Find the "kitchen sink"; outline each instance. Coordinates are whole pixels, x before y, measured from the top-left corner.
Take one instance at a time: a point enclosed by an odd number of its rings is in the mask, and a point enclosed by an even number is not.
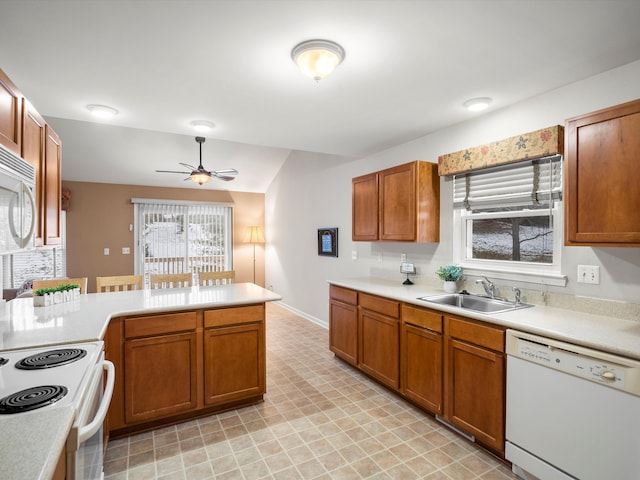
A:
[[[455,293],[451,294],[443,294],[420,297],[418,299],[428,302],[460,308],[460,309],[473,311],[479,313],[500,313],[525,308],[532,307],[533,305],[522,303],[516,303],[501,299],[482,296],[464,293]]]

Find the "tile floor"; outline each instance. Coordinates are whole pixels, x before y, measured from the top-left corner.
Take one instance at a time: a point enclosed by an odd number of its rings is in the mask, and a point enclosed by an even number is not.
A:
[[[105,464],[106,480],[163,479],[247,479],[355,479],[504,480],[516,478],[506,466],[441,425],[425,414],[334,357],[328,349],[328,331],[290,312],[277,304],[267,304],[267,392],[264,403],[112,441],[108,448]]]

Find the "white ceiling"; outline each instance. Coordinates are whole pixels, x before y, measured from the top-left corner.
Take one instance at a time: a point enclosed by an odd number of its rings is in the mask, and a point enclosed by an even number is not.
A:
[[[334,1],[206,0],[154,1],[132,0],[0,0],[0,66],[54,127],[63,140],[63,179],[201,188],[227,188],[235,190],[263,192],[292,149],[356,157],[379,151],[476,116],[462,109],[462,103],[471,97],[488,96],[494,99],[489,112],[558,87],[640,59],[640,0],[443,0]],[[289,53],[299,41],[322,37],[342,44],[347,58],[333,75],[317,84],[299,72]],[[233,167],[241,172],[232,184],[215,180],[203,187],[181,180],[179,175],[155,173],[154,169],[179,170],[177,162],[198,163],[198,149],[189,122],[200,118],[216,123],[203,146],[203,165],[212,170]],[[121,112],[115,119],[96,125],[84,106],[93,103],[110,105]]]

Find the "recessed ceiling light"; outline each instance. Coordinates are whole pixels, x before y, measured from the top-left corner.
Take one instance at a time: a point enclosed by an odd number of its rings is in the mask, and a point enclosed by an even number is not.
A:
[[[110,118],[116,116],[119,112],[114,108],[104,105],[90,104],[85,107],[90,111],[92,115],[102,118]]]
[[[190,123],[191,125],[196,131],[201,132],[207,132],[211,130],[215,127],[215,124],[209,121],[203,120],[195,120]]]
[[[491,98],[485,97],[481,97],[479,98],[475,98],[465,101],[463,105],[467,110],[475,112],[484,110],[488,107],[492,100]]]

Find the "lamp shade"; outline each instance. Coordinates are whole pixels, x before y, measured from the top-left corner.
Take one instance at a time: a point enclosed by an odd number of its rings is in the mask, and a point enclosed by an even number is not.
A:
[[[248,226],[245,237],[245,243],[258,244],[265,243],[264,233],[262,227],[258,226]]]
[[[334,42],[327,40],[309,40],[296,45],[291,52],[291,57],[305,75],[318,81],[330,75],[343,60],[345,56],[345,51],[341,46]]]

